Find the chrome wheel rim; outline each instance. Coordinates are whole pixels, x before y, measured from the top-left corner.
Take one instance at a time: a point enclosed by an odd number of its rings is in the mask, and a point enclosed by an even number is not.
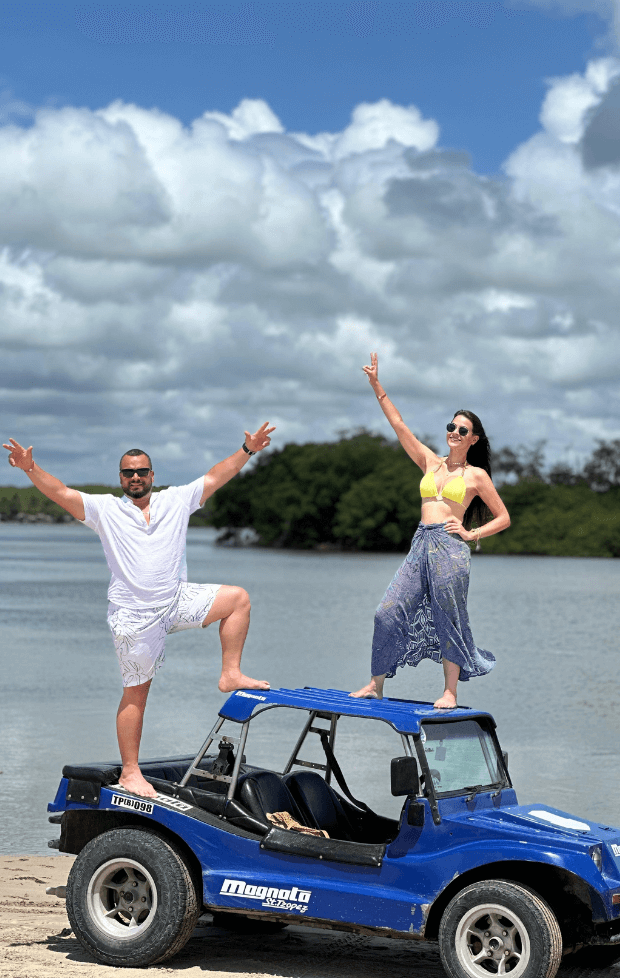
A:
[[[97,927],[108,937],[123,941],[132,941],[141,936],[152,926],[157,908],[157,892],[154,880],[146,868],[137,861],[127,858],[118,858],[104,863],[93,875],[88,885],[87,902],[91,918]]]
[[[472,978],[488,978],[493,975],[509,975],[513,978],[521,978],[530,960],[530,940],[526,927],[514,911],[498,904],[486,903],[475,907],[462,917],[457,928],[455,938],[455,949],[457,957],[465,973]]]

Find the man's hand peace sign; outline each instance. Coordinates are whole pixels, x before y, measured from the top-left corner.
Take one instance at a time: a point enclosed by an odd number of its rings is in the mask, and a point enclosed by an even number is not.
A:
[[[253,434],[247,431],[244,432],[245,436],[245,443],[248,449],[254,453],[256,453],[267,447],[271,443],[270,434],[275,430],[275,426],[269,426],[269,422],[266,422]]]
[[[7,449],[10,453],[8,457],[8,461],[11,466],[19,468],[25,471],[30,471],[34,466],[32,455],[33,446],[25,448],[18,443],[15,439],[9,438],[10,445],[3,443],[3,447]]]

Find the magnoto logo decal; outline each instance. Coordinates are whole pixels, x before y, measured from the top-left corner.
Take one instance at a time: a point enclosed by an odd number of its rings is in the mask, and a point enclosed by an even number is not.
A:
[[[306,912],[312,894],[311,890],[301,890],[297,887],[286,889],[253,884],[248,884],[242,880],[225,879],[220,890],[220,894],[242,897],[260,901],[262,906],[277,909],[283,909],[302,913]]]
[[[616,844],[612,844],[611,847],[612,851],[615,856],[620,856],[620,846]]]

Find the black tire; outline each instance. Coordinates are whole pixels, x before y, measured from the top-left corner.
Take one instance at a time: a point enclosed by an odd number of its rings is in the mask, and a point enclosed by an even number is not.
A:
[[[214,926],[236,933],[249,935],[254,934],[261,934],[266,935],[279,932],[285,928],[287,924],[262,918],[253,918],[247,917],[241,914],[230,913],[225,911],[212,911],[213,923]]]
[[[503,880],[491,880],[470,885],[456,895],[444,911],[439,930],[439,947],[443,966],[450,978],[487,978],[499,974],[508,974],[513,978],[554,978],[561,962],[562,952],[562,938],[557,920],[551,909],[534,891],[523,885]]]
[[[90,841],[77,856],[67,882],[67,911],[73,931],[83,945],[98,961],[115,966],[142,967],[162,961],[178,952],[188,940],[197,922],[201,908],[194,881],[181,853],[171,842],[150,831],[133,828],[121,828],[106,832]]]

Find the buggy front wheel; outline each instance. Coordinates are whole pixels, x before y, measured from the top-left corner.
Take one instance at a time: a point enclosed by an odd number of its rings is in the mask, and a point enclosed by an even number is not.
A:
[[[455,896],[445,910],[440,924],[439,937],[440,950],[443,966],[450,978],[489,978],[496,975],[508,975],[512,978],[554,978],[560,964],[562,953],[562,940],[558,921],[549,906],[534,891],[523,885],[504,880],[489,880],[470,885]]]

